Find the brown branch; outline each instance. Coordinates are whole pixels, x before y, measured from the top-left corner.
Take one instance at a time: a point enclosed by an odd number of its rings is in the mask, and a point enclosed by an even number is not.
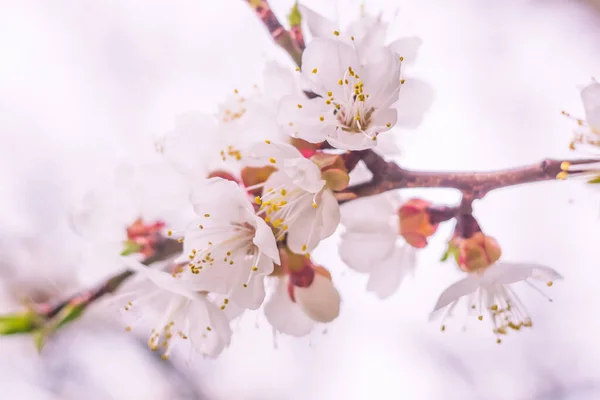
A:
[[[75,304],[86,307],[105,295],[112,293],[118,289],[128,278],[134,275],[134,271],[126,270],[101,283],[93,288],[84,290],[54,304],[43,304],[38,306],[38,315],[44,319],[49,319],[60,313],[66,306]],[[149,265],[155,262],[166,260],[182,251],[182,246],[178,241],[170,239],[165,239],[161,244],[157,246],[155,254],[141,262],[144,264]]]
[[[493,190],[505,187],[557,179],[557,175],[562,171],[563,160],[544,160],[535,164],[509,169],[485,172],[432,172],[416,171],[405,169],[393,162],[388,162],[374,152],[369,150],[363,152],[362,159],[373,174],[373,179],[369,182],[348,188],[345,192],[350,193],[360,197],[373,195],[396,189],[409,188],[453,188],[461,191],[471,202],[476,199],[480,199]],[[572,160],[571,164],[582,164],[594,162],[596,160]]]
[[[273,39],[277,44],[289,54],[296,64],[300,67],[302,62],[302,53],[303,49],[299,47],[298,42],[294,39],[301,39],[303,45],[303,37],[296,37],[299,33],[301,36],[301,31],[295,32],[293,34],[282,26],[270,7],[267,0],[245,0],[253,9],[259,18],[265,26]]]

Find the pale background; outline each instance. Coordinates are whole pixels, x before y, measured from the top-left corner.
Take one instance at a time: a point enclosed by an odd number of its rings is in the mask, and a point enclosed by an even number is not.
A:
[[[460,321],[450,322],[448,332],[441,334],[437,323],[428,323],[427,316],[441,290],[460,276],[451,265],[437,262],[452,226],[444,227],[421,258],[417,274],[392,298],[382,301],[365,292],[365,277],[348,271],[338,259],[335,236],[314,253],[317,260],[332,269],[343,298],[342,314],[333,325],[318,328],[308,339],[277,338],[275,342],[263,317],[247,314],[236,327],[232,345],[218,361],[170,365],[158,361],[116,323],[113,317],[98,309],[57,337],[38,358],[28,338],[0,338],[0,398],[49,399],[341,399],[600,399],[600,319],[598,312],[600,194],[571,182],[555,182],[501,190],[475,205],[482,228],[501,242],[506,260],[543,262],[557,269],[567,278],[546,291],[555,299],[552,305],[533,292],[524,296],[534,317],[534,329],[510,336],[500,346],[482,324],[462,334]],[[194,109],[210,111],[235,88],[244,89],[260,82],[263,63],[271,58],[292,65],[283,52],[276,48],[248,6],[239,0],[160,0],[52,1],[0,0],[0,250],[0,278],[3,282],[1,311],[14,311],[20,297],[30,293],[33,285],[56,296],[56,290],[72,287],[78,243],[62,221],[80,187],[94,183],[93,171],[121,155],[132,155],[147,147],[151,139],[170,129],[175,114]],[[568,144],[572,123],[560,115],[562,109],[582,115],[577,87],[600,73],[600,13],[586,1],[367,0],[367,11],[383,10],[389,19],[400,10],[391,33],[420,36],[424,43],[413,71],[436,89],[436,100],[423,124],[403,142],[405,166],[426,169],[492,169],[569,156]],[[319,12],[345,19],[358,12],[359,1],[312,1],[305,2]],[[454,203],[457,194],[431,190],[425,195],[440,202]],[[272,0],[281,18],[292,4],[291,0]]]

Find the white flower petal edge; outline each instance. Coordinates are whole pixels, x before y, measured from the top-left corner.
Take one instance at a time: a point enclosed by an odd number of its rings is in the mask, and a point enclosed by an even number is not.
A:
[[[442,311],[446,309],[446,316],[450,316],[452,312],[462,298],[467,298],[467,313],[478,315],[478,319],[482,320],[485,313],[493,324],[493,332],[497,335],[506,335],[509,329],[517,331],[524,327],[532,327],[532,322],[526,308],[514,291],[509,285],[519,282],[525,282],[531,285],[529,279],[546,282],[549,287],[554,280],[562,279],[561,275],[553,269],[542,265],[499,262],[487,268],[482,274],[472,273],[466,278],[454,283],[441,294],[429,319],[437,317]],[[441,325],[443,331],[446,325]],[[502,342],[498,337],[498,343]]]
[[[256,214],[246,192],[235,183],[221,178],[210,178],[194,189],[191,200],[200,219],[189,226],[184,237],[184,253],[181,261],[185,261],[193,275],[192,281],[196,283],[199,290],[205,290],[226,295],[239,306],[256,310],[264,300],[264,277],[273,271],[273,263],[280,263],[275,238],[263,219]]]
[[[313,328],[316,324],[301,308],[298,303],[295,303],[290,297],[288,289],[289,281],[289,277],[276,277],[271,279],[274,287],[270,295],[265,302],[263,310],[268,321],[275,331],[299,337],[307,335]]]
[[[339,315],[340,309],[340,296],[338,292],[330,279],[316,272],[313,281],[309,287],[294,287],[294,294],[296,302],[308,317],[315,321],[324,323],[333,321]]]
[[[230,343],[231,333],[229,322],[225,314],[210,301],[205,294],[200,294],[190,290],[185,281],[175,278],[171,274],[146,267],[129,258],[124,259],[126,265],[138,272],[142,279],[124,287],[125,290],[113,299],[113,303],[118,304],[124,318],[129,324],[126,330],[130,330],[137,324],[142,324],[144,320],[153,327],[149,337],[148,345],[153,350],[163,349],[163,358],[167,358],[171,353],[179,340],[189,340],[196,351],[203,355],[213,358],[219,355]],[[159,318],[155,317],[155,311],[159,314]]]
[[[397,210],[401,203],[400,198],[393,192],[354,201],[342,207],[342,223],[346,229],[342,234],[339,250],[340,256],[346,265],[356,271],[370,274],[366,289],[373,292],[382,299],[390,296],[398,289],[406,275],[414,272],[416,265],[416,250],[405,243],[401,243],[398,230],[399,225]]]
[[[600,134],[600,84],[594,80],[592,82],[581,90],[581,97],[585,111],[586,121],[594,133]]]

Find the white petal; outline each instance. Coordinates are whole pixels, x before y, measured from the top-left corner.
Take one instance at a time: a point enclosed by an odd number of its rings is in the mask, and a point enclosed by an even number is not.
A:
[[[294,294],[296,301],[307,315],[316,322],[330,322],[339,316],[340,306],[340,297],[331,280],[317,273],[316,273],[312,283],[308,288],[294,287]]]
[[[378,109],[373,113],[370,128],[374,130],[378,133],[385,132],[389,130],[396,125],[398,117],[398,113],[396,109],[392,108],[386,109]]]
[[[295,336],[303,336],[309,333],[315,325],[315,321],[309,318],[302,310],[298,304],[293,302],[289,296],[288,291],[288,282],[287,278],[274,278],[276,287],[264,304],[264,313],[268,321],[272,326],[277,331]]]
[[[359,72],[360,68],[356,52],[354,48],[338,40],[332,39],[317,38],[311,41],[308,45],[303,54],[302,61],[302,72],[305,78],[312,82],[317,93],[325,97],[328,92],[332,92],[334,98],[345,98],[344,93],[344,86],[338,84],[339,79],[344,79],[349,67],[352,67],[355,71]]]
[[[321,222],[322,226],[321,239],[323,239],[333,235],[339,226],[341,217],[339,204],[332,192],[329,190],[324,190],[322,194],[321,201],[318,207],[320,208],[321,214]]]
[[[525,280],[531,278],[546,281],[560,280],[563,277],[556,271],[549,267],[537,264],[528,264],[501,262],[498,262],[487,269],[481,277],[482,283],[489,284],[509,284]]]
[[[325,184],[325,181],[321,179],[321,171],[317,165],[311,160],[304,158],[297,158],[295,159],[289,159],[284,162],[281,170],[287,174],[292,180],[295,185],[301,188],[301,189],[310,193],[317,193],[322,189]]]
[[[397,237],[393,235],[375,232],[371,233],[366,233],[344,232],[341,236],[341,241],[339,248],[340,257],[347,266],[359,272],[368,272],[375,268],[377,263],[390,257],[394,251]]]
[[[317,38],[321,37],[325,38],[329,38],[333,37],[334,31],[338,28],[334,21],[330,20],[319,14],[307,7],[301,4],[298,4],[298,8],[301,14],[303,20],[307,23],[308,29],[313,38]]]
[[[414,270],[416,263],[415,257],[416,251],[413,247],[407,245],[395,247],[393,251],[389,256],[378,262],[374,261],[374,265],[367,284],[367,290],[376,293],[379,298],[383,299],[392,295],[399,287],[406,275]]]
[[[204,300],[195,302],[189,309],[190,327],[189,337],[194,348],[200,353],[209,357],[214,358],[220,354],[230,343],[231,337],[231,330],[229,325],[229,321],[221,310],[204,297]]]
[[[210,218],[216,219],[222,216],[226,217],[228,221],[244,221],[249,219],[249,215],[254,214],[254,210],[246,192],[237,183],[221,178],[211,178],[203,181],[192,189],[190,196],[190,200],[197,215],[202,216],[208,214]]]
[[[341,221],[348,231],[382,233],[386,235],[396,235],[398,228],[391,224],[396,224],[397,220],[397,212],[401,204],[401,199],[394,193],[390,192],[354,200],[341,206],[342,216]]]
[[[218,137],[216,134],[217,125],[215,120],[212,116],[197,112],[191,112],[178,116],[175,121],[175,129],[163,137],[161,141],[162,152],[176,169],[190,178],[196,178],[206,176],[209,163],[219,158],[219,152]]]
[[[597,130],[600,130],[600,83],[594,82],[585,87],[581,92],[581,97],[584,105],[586,116],[586,120],[588,124]]]
[[[285,143],[259,141],[251,144],[246,151],[243,158],[246,165],[251,166],[259,167],[267,165],[272,165],[278,168],[282,167],[285,160],[299,158],[303,158],[302,153],[292,145]]]
[[[277,264],[281,264],[280,263],[279,249],[278,251],[276,240],[271,229],[262,218],[256,216],[255,219],[256,233],[253,242],[259,249],[260,252],[264,254]],[[269,274],[270,272],[266,273]]]
[[[283,131],[290,136],[294,137],[298,137],[311,143],[318,143],[323,142],[332,131],[335,131],[335,118],[333,114],[332,107],[327,105],[324,99],[320,98],[309,99],[299,96],[286,96],[281,99],[278,109],[277,121]],[[302,106],[299,109],[298,105]],[[320,120],[323,116],[323,121]]]
[[[401,90],[400,80],[401,64],[396,54],[384,48],[378,51],[364,68],[361,77],[364,83],[364,91],[370,95],[367,102],[370,107],[379,108],[387,108],[396,101]]]
[[[264,79],[264,89],[266,94],[272,99],[277,101],[284,96],[289,95],[297,94],[299,90],[298,90],[295,78],[294,77],[294,73],[291,68],[287,68],[275,62],[271,61],[266,64],[263,75]]]
[[[298,204],[294,210],[298,217],[293,220],[289,225],[287,240],[287,245],[291,251],[298,254],[302,254],[307,251],[311,251],[317,246],[321,239],[321,230],[320,221],[317,219],[318,209],[313,208],[311,199],[307,198],[302,204]]]
[[[383,133],[377,136],[377,141],[378,143],[376,149],[377,153],[384,156],[397,156],[401,154],[401,150],[398,144],[398,136],[394,131]],[[393,123],[394,125],[397,121],[397,112]]]
[[[391,43],[388,47],[393,51],[404,58],[403,62],[410,64],[416,60],[418,51],[423,41],[418,37],[407,37],[405,38],[400,38]]]
[[[480,280],[471,275],[461,280],[456,282],[451,285],[445,290],[442,293],[439,297],[437,302],[434,308],[433,312],[439,310],[456,301],[462,297],[471,293],[473,293],[478,289]]]
[[[375,147],[377,144],[377,140],[373,140],[373,138],[361,133],[350,132],[346,132],[341,130],[337,130],[334,136],[327,137],[327,140],[332,146],[338,149],[355,151],[364,150]]]
[[[398,120],[396,125],[406,128],[414,129],[420,124],[426,111],[429,110],[434,99],[434,92],[430,85],[420,80],[411,78],[406,80],[401,89],[399,99],[394,105],[398,112]]]

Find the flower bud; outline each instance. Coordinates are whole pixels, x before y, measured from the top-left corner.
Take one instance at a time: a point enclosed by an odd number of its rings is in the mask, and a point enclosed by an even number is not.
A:
[[[460,268],[466,272],[471,272],[482,271],[497,261],[501,255],[501,250],[497,242],[494,238],[485,235],[481,232],[477,232],[469,238],[464,238],[457,236],[453,238],[450,245],[454,247],[457,251],[455,252],[456,260]]]
[[[290,251],[285,251],[286,255],[282,260],[283,267],[289,276],[288,293],[290,297],[302,310],[311,319],[318,322],[329,322],[336,318],[339,314],[340,306],[340,296],[332,282],[331,275],[328,270],[323,267],[314,265],[312,261],[306,256],[294,254]]]
[[[427,246],[427,238],[436,232],[438,224],[431,223],[428,207],[432,204],[421,199],[411,199],[400,207],[398,212],[399,216],[400,234],[406,241],[410,245],[416,248],[423,248]]]
[[[314,268],[314,277],[312,283],[307,287],[294,287],[294,293],[295,301],[301,308],[306,315],[313,320],[319,322],[329,322],[335,319],[339,315],[340,307],[340,297],[338,292],[334,286],[327,270],[321,267]]]
[[[134,223],[127,227],[127,240],[125,243],[125,248],[121,254],[122,255],[128,255],[134,253],[140,253],[146,257],[152,256],[156,252],[156,247],[164,238],[161,232],[165,226],[164,222],[159,221],[149,224],[144,223],[142,219],[138,218]]]

